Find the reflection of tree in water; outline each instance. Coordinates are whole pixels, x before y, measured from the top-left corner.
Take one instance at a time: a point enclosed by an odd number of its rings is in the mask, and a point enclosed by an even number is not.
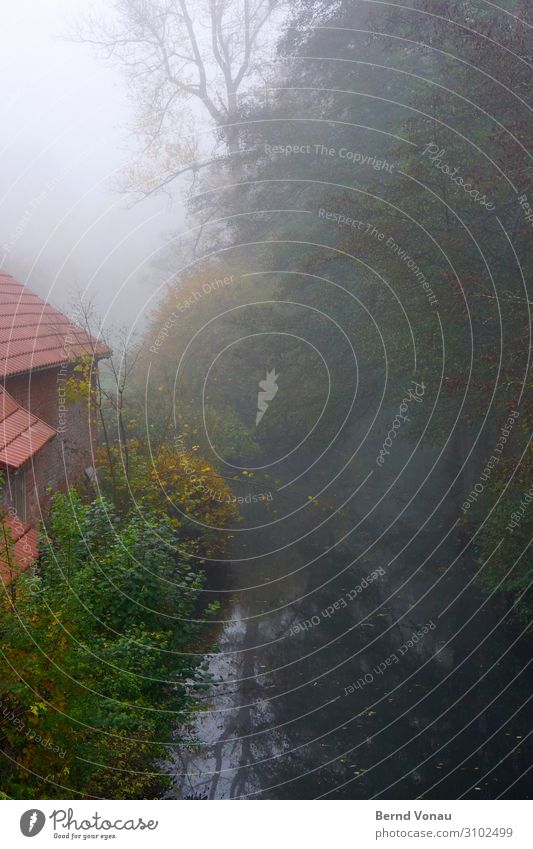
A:
[[[232,688],[233,710],[224,715],[218,741],[208,748],[213,775],[191,779],[211,798],[261,797],[266,798],[314,798],[339,787],[337,798],[368,798],[381,791],[386,798],[414,798],[422,792],[433,798],[452,797],[466,791],[479,798],[491,797],[501,780],[499,767],[478,784],[479,779],[503,758],[506,781],[518,779],[523,769],[523,751],[516,737],[526,736],[526,708],[517,713],[512,731],[505,726],[510,710],[516,710],[526,696],[525,684],[499,698],[496,684],[517,674],[513,664],[503,676],[500,666],[478,686],[479,678],[501,654],[505,642],[491,637],[459,668],[482,636],[478,622],[444,647],[476,608],[479,598],[460,599],[422,640],[401,653],[414,633],[432,617],[423,620],[415,611],[404,615],[411,597],[418,598],[431,581],[431,573],[420,576],[416,589],[397,590],[411,572],[409,559],[384,581],[375,582],[328,618],[323,611],[379,564],[379,553],[365,563],[364,573],[353,567],[336,577],[360,550],[346,550],[344,559],[339,555],[320,565],[322,578],[328,561],[333,579],[326,589],[279,614],[250,620],[223,644],[222,650],[261,645],[288,633],[295,622],[320,616],[319,625],[264,648],[244,652],[235,666],[235,677],[246,679]],[[261,605],[271,610],[272,600],[261,588],[246,612],[256,612]],[[303,569],[299,585],[301,596],[313,589],[312,571]],[[346,688],[370,674],[373,680],[344,696]],[[299,552],[305,559],[316,549],[317,539]],[[494,625],[493,610],[487,614],[484,627],[487,634]],[[399,661],[376,673],[394,653]],[[505,758],[515,743],[516,752]],[[457,576],[457,589],[465,578]],[[524,793],[518,784],[515,793]]]

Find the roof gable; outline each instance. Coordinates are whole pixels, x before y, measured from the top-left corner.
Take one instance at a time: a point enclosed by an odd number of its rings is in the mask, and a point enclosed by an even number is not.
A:
[[[57,434],[56,430],[22,407],[0,386],[0,464],[13,468],[19,468]]]

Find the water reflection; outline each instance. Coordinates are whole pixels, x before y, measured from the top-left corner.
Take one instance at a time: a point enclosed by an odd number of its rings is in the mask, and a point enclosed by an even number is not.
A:
[[[367,510],[378,502],[377,485],[372,480],[344,507],[342,515],[334,512],[353,485],[354,470],[347,469],[322,505],[301,512],[298,522],[254,531],[255,558],[249,535],[237,535],[232,550],[236,561],[211,568],[211,590],[221,598],[224,623],[217,631],[220,653],[212,657],[209,667],[214,679],[195,730],[199,746],[183,751],[167,766],[174,778],[170,797],[227,798],[387,798],[528,797],[526,785],[528,690],[524,675],[523,637],[516,625],[506,624],[506,611],[484,598],[470,581],[475,569],[454,527],[452,502],[443,501],[429,524],[422,526],[440,496],[427,487],[416,495],[405,514],[397,516],[416,491],[434,457],[426,449],[402,476],[402,495],[385,502],[367,518]],[[288,506],[300,503],[302,491],[296,488],[288,493]],[[246,515],[251,524],[261,519],[261,504]],[[327,522],[316,531],[318,509]],[[290,546],[296,532],[301,541]],[[385,536],[382,530],[396,520]]]

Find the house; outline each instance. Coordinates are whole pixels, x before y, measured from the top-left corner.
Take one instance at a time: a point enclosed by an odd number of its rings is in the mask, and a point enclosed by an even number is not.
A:
[[[37,523],[45,519],[52,492],[65,490],[93,468],[95,422],[86,399],[67,403],[67,382],[72,377],[75,366],[88,356],[93,363],[110,355],[109,349],[36,294],[0,270],[0,470],[3,476],[3,504],[6,521],[14,545],[11,553],[4,544],[0,558],[0,578],[5,585],[34,561],[37,551]]]

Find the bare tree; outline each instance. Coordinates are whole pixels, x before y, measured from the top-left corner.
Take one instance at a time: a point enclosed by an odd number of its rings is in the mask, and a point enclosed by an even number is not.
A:
[[[71,332],[84,349],[84,359],[78,367],[78,378],[86,388],[90,416],[95,415],[99,421],[101,438],[106,455],[114,497],[115,497],[117,480],[114,457],[112,449],[114,445],[119,445],[125,474],[127,478],[129,471],[129,449],[125,399],[128,384],[136,366],[140,351],[127,328],[115,330],[110,333],[114,338],[114,351],[103,328],[103,324],[96,312],[93,302],[85,298],[80,292],[72,306],[71,312],[73,321]],[[106,374],[104,379],[98,366],[99,352],[103,344],[111,353],[106,358]],[[76,335],[76,326],[80,329],[81,334]]]
[[[111,14],[107,20],[90,13],[76,25],[74,39],[102,48],[105,58],[116,59],[125,70],[136,109],[135,133],[143,142],[142,155],[126,176],[126,187],[148,194],[167,184],[186,170],[196,170],[199,151],[208,158],[207,145],[199,142],[196,126],[203,111],[231,154],[239,150],[239,101],[257,80],[262,52],[273,30],[268,24],[275,12],[283,7],[283,0],[145,0],[110,0]]]

